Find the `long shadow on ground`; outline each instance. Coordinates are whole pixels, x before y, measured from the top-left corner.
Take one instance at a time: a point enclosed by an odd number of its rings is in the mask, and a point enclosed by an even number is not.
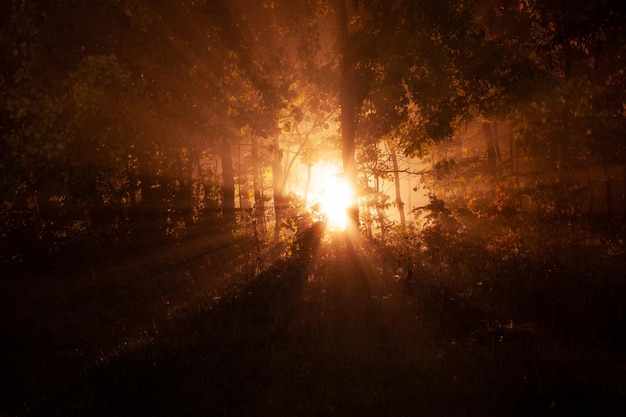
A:
[[[278,261],[238,291],[220,298],[214,297],[203,304],[183,312],[157,332],[155,337],[131,343],[116,356],[102,362],[67,393],[37,406],[29,415],[90,415],[94,416],[127,415],[255,415],[261,410],[271,408],[273,399],[268,397],[266,388],[276,376],[273,367],[288,353],[284,346],[292,309],[307,275],[307,269],[319,243],[319,230],[310,229],[294,242],[289,258]]]
[[[457,327],[457,322],[472,327],[488,318],[482,311],[462,307],[444,293],[435,294],[427,284],[408,292],[392,271],[366,242],[354,243],[344,235],[325,235],[314,227],[295,240],[287,255],[237,291],[183,311],[151,338],[130,345],[92,370],[70,391],[41,405],[29,415],[152,416],[475,416],[576,415],[621,415],[625,402],[613,394],[605,394],[582,382],[566,361],[540,354],[550,341],[526,337],[507,343]]]
[[[294,242],[287,258],[277,262],[239,291],[182,313],[152,339],[139,341],[97,366],[65,394],[39,405],[29,415],[151,416],[192,415],[230,416],[409,415],[416,411],[432,409],[432,402],[425,399],[435,390],[440,390],[437,374],[442,364],[439,350],[421,327],[409,302],[402,298],[402,287],[388,276],[380,263],[360,245],[353,245],[346,237],[336,236],[321,246],[322,232],[314,227]]]
[[[248,237],[233,238],[230,232],[218,232],[192,237],[181,241],[131,247],[126,243],[108,248],[101,242],[95,242],[91,249],[98,248],[102,251],[83,259],[70,253],[59,261],[64,267],[36,274],[27,266],[14,274],[0,274],[0,416],[22,415],[67,391],[103,358],[109,358],[129,349],[129,345],[138,346],[150,339],[179,311],[217,295],[222,295],[241,288],[255,266],[250,260],[256,256],[255,240]],[[283,244],[264,250],[263,257],[268,258],[281,251]]]

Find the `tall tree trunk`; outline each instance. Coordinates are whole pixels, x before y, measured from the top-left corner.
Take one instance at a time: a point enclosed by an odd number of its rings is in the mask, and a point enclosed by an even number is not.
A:
[[[204,210],[202,214],[202,223],[211,229],[206,232],[214,231],[220,228],[221,198],[221,188],[219,190],[217,184],[221,184],[222,180],[220,177],[221,173],[220,164],[221,166],[221,158],[219,154],[212,154],[212,166],[204,169],[199,167],[199,175],[200,181],[198,194],[203,196],[203,200]]]
[[[262,197],[261,187],[260,162],[258,147],[258,138],[254,135],[251,140],[251,152],[253,176],[254,208],[257,229],[264,235],[266,231],[265,225],[264,208],[264,203]]]
[[[362,216],[365,227],[367,237],[371,239],[373,237],[372,228],[372,223],[371,194],[369,185],[370,181],[370,177],[367,177],[366,180],[367,187],[366,192],[365,214]]]
[[[378,219],[381,236],[381,238],[384,242],[386,235],[386,231],[384,213],[382,207],[382,202],[379,196],[382,196],[382,192],[380,190],[381,187],[380,182],[380,177],[376,174],[375,179],[376,212]]]
[[[356,160],[355,159],[356,111],[357,101],[355,96],[353,62],[351,55],[348,34],[348,24],[346,4],[346,0],[336,0],[337,8],[336,18],[337,30],[337,37],[338,45],[341,57],[340,66],[340,89],[339,93],[340,97],[341,116],[342,158],[345,179],[355,191],[355,198],[349,210],[349,216],[354,226],[358,229],[359,221],[359,210],[356,198],[356,193],[358,188]]]
[[[282,222],[282,212],[284,201],[282,186],[283,183],[282,178],[282,161],[283,153],[278,146],[278,139],[276,139],[276,144],[273,149],[272,165],[272,176],[273,184],[274,204],[275,216],[274,239],[274,243],[278,243],[280,239],[280,233]]]
[[[180,169],[178,183],[179,181],[179,189],[175,198],[175,208],[177,209],[185,224],[186,229],[188,230],[192,227],[194,214],[193,211],[194,202],[193,193],[193,173],[194,163],[197,158],[197,150],[193,148],[180,149],[177,157]],[[177,182],[175,178],[173,182]]]
[[[401,187],[397,156],[394,150],[389,142],[387,142],[387,146],[389,150],[391,156],[393,168],[395,191],[396,197],[395,201],[398,208],[400,219],[401,226],[404,227],[406,223],[405,213],[404,208],[404,204],[401,197]]]
[[[497,176],[497,154],[495,138],[491,124],[492,123],[487,122],[483,122],[482,125],[486,141],[487,153],[487,168],[490,175],[495,179]]]
[[[233,168],[231,144],[229,139],[225,135],[221,138],[220,145],[220,151],[222,170],[222,210],[224,225],[227,228],[232,227],[234,223],[235,205],[235,195],[234,172]]]
[[[495,151],[496,153],[496,161],[497,167],[501,165],[502,163],[502,154],[500,149],[499,142],[498,126],[497,122],[492,122],[493,139]]]

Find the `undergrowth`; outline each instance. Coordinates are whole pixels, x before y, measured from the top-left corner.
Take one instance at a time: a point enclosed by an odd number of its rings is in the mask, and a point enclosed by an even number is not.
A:
[[[354,240],[349,235],[323,232],[319,225],[295,236],[293,242],[265,256],[263,264],[228,272],[226,253],[221,263],[221,284],[210,283],[206,260],[200,255],[161,271],[136,270],[136,283],[187,279],[189,296],[165,299],[172,304],[164,309],[160,298],[154,316],[144,316],[139,333],[127,332],[114,349],[100,351],[81,344],[84,367],[67,367],[80,355],[71,353],[82,332],[49,328],[50,336],[64,334],[74,337],[65,347],[39,342],[40,359],[59,359],[59,365],[38,376],[57,382],[56,389],[37,387],[34,374],[16,376],[14,386],[29,389],[13,398],[13,414],[28,416],[127,416],[141,415],[164,416],[332,416],[483,416],[624,415],[626,398],[622,304],[626,292],[622,280],[623,260],[613,238],[572,233],[561,240],[545,234],[540,223],[522,231],[503,224],[472,222],[441,209],[426,228],[399,228],[384,241]],[[32,348],[25,333],[9,341],[14,356],[20,342]],[[99,297],[98,309],[79,305],[72,315],[98,310],[104,302]],[[109,298],[111,303],[133,315],[125,300]],[[63,369],[74,377],[63,379],[50,373]],[[91,340],[109,340],[108,335],[94,331]],[[111,330],[110,325],[99,325],[100,332]]]
[[[431,205],[423,227],[410,226],[398,227],[376,246],[389,261],[398,279],[433,324],[463,350],[496,360],[507,370],[499,375],[501,385],[509,387],[509,394],[519,406],[519,415],[620,415],[626,405],[623,352],[626,347],[626,324],[624,310],[626,299],[624,229],[598,229],[582,221],[505,218],[469,218],[466,213],[455,213],[443,206]]]

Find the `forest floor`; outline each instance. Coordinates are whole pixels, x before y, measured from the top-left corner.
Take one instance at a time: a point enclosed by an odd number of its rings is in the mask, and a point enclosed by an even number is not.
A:
[[[407,283],[385,257],[365,240],[354,241],[344,234],[330,234],[314,226],[285,247],[259,272],[234,271],[233,264],[206,251],[208,241],[184,248],[172,248],[133,264],[132,257],[113,266],[55,281],[36,279],[7,283],[1,302],[0,416],[334,416],[626,416],[626,337],[623,322],[597,324],[615,332],[587,332],[587,327],[557,319],[549,305],[560,297],[557,291],[539,305],[545,310],[531,314],[485,302],[500,298],[496,289],[486,297],[476,295],[485,285],[477,280],[475,292],[458,293],[418,273]],[[623,302],[624,286],[614,288],[611,302]],[[588,293],[590,288],[582,285],[579,290]]]

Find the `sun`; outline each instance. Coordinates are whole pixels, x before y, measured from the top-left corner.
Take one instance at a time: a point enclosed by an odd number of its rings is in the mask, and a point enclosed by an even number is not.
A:
[[[328,184],[320,198],[320,209],[327,219],[327,226],[330,230],[337,231],[342,231],[346,229],[349,219],[348,212],[352,199],[352,191],[350,186],[343,180],[338,181]]]
[[[343,179],[338,166],[331,163],[322,163],[314,166],[312,175],[311,192],[312,197],[309,205],[317,208],[326,222],[328,229],[332,231],[342,231],[346,229],[349,223],[349,218],[348,211],[354,200],[354,192],[352,187]]]

